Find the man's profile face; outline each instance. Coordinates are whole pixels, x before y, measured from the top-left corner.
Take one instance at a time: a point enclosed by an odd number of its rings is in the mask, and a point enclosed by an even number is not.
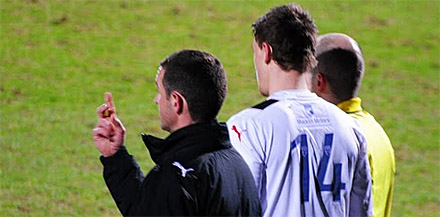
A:
[[[174,119],[175,115],[173,112],[172,106],[170,100],[169,102],[169,97],[167,97],[166,91],[163,84],[163,80],[165,72],[165,68],[159,67],[156,77],[156,82],[157,94],[155,98],[154,97],[154,101],[158,106],[161,123],[161,128],[166,131],[170,132],[170,128],[171,129],[174,122]]]
[[[260,92],[263,96],[267,96],[268,94],[267,80],[266,76],[263,72],[262,67],[264,63],[264,53],[263,49],[259,47],[258,43],[254,40],[252,45],[252,49],[254,54],[254,69],[255,67],[257,81]]]

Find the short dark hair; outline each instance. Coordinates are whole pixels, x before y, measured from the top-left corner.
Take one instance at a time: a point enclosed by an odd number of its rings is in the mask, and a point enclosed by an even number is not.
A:
[[[227,82],[226,73],[219,59],[212,55],[205,52],[194,50],[183,50],[172,54],[161,62],[160,65],[164,70],[163,84],[168,98],[172,91],[177,91],[185,98],[188,104],[190,115],[195,122],[207,121],[215,119],[225,99],[227,92]]]
[[[254,37],[260,48],[261,48],[263,42],[267,43],[272,47],[273,53],[273,58],[280,66],[284,70],[295,70],[301,73],[308,71],[316,65],[315,50],[316,39],[318,31],[314,22],[308,12],[302,9],[299,5],[293,4],[289,4],[273,8],[267,13],[261,17],[252,25]]]
[[[312,70],[312,74],[315,76],[318,72],[321,73],[328,82],[330,89],[336,98],[336,99],[340,101],[344,101],[352,98],[357,96],[360,88],[363,75],[364,67],[362,57],[358,56],[353,50],[349,50],[340,48],[335,48],[322,53],[317,56],[318,63],[316,67]]]

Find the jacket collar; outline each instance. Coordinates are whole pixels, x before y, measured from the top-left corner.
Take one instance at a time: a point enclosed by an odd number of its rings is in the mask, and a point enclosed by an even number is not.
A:
[[[356,97],[342,102],[336,105],[340,108],[340,109],[347,113],[353,113],[358,112],[363,110],[361,106],[361,99],[358,97]]]
[[[173,161],[184,162],[196,158],[196,157],[209,152],[232,147],[230,143],[227,129],[224,123],[220,124],[215,120],[207,122],[197,123],[180,129],[172,133],[165,139],[161,139],[150,135],[142,134],[142,138],[146,146],[150,153],[152,160],[157,164],[169,163]]]

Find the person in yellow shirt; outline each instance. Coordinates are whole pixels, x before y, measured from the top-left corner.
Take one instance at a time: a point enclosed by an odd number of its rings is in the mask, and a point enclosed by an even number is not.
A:
[[[365,66],[362,52],[357,42],[349,36],[339,33],[330,33],[318,37],[316,53],[318,64],[312,71],[311,88],[317,95],[334,104],[351,116],[356,119],[362,130],[367,142],[367,149],[373,183],[373,207],[375,216],[390,216],[393,192],[395,168],[394,150],[387,135],[375,118],[361,107],[361,100],[358,95],[364,73]]]

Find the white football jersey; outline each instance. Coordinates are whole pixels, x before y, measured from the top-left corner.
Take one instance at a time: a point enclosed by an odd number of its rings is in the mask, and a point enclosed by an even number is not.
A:
[[[365,140],[354,120],[334,105],[329,103],[307,90],[284,90],[271,95],[268,100],[251,108],[246,109],[230,118],[227,123],[231,142],[248,164],[254,177],[258,189],[264,216],[372,216],[371,176],[367,157]]]

